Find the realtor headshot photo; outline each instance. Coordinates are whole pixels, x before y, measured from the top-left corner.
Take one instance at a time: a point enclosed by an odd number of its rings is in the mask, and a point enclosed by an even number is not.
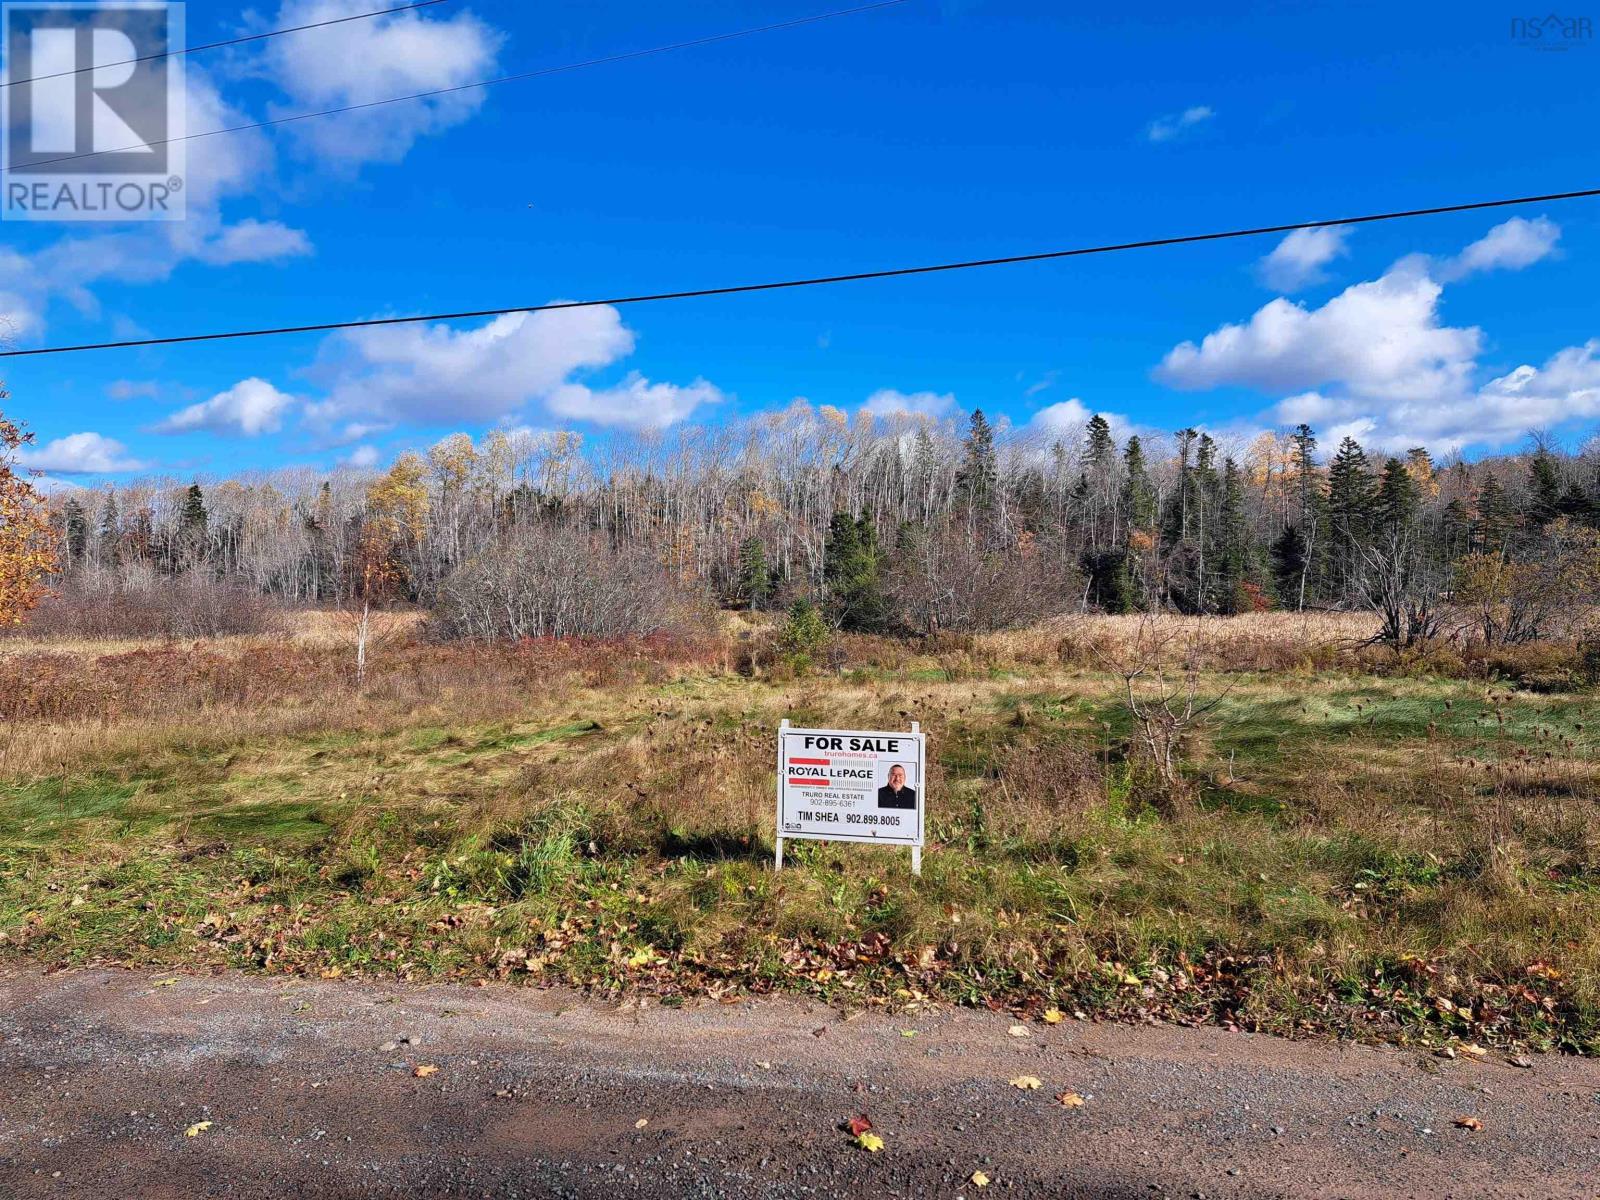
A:
[[[905,767],[900,764],[893,764],[889,770],[887,783],[879,788],[877,794],[877,804],[878,808],[912,809],[916,808],[916,791],[907,785],[907,776]]]

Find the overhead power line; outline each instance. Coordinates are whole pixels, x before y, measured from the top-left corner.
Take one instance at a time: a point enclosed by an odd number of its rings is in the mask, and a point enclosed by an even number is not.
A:
[[[1600,188],[1587,189],[1384,212],[1347,217],[1172,236],[1000,257],[725,286],[630,295],[597,299],[406,316],[352,320],[0,352],[1,359],[88,351],[156,346],[467,319],[733,295],[912,276],[1268,235],[1307,229],[1357,225],[1444,214],[1477,211],[1600,196]]]
[[[879,0],[873,3],[794,19],[566,64],[532,70],[387,98],[311,111],[169,138],[138,143],[115,149],[94,151],[29,162],[30,170],[59,163],[142,150],[157,146],[234,133],[244,132],[437,97],[507,83],[522,81],[627,61],[801,26],[901,5],[910,0]]]
[[[418,0],[418,2],[384,9],[350,15],[178,49],[170,50],[112,62],[13,80],[0,81],[0,87],[9,87],[114,67],[186,55],[304,31],[413,10],[448,2],[448,0]]]

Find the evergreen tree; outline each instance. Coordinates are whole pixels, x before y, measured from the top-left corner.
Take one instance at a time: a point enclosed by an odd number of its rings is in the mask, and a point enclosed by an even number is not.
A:
[[[772,589],[764,542],[758,537],[752,536],[745,539],[739,546],[738,577],[739,594],[751,611],[762,609],[769,600]]]
[[[1545,525],[1559,515],[1562,485],[1556,463],[1545,447],[1540,444],[1529,464],[1528,474],[1529,507],[1528,514],[1531,522],[1536,525]]]
[[[1110,465],[1114,451],[1114,444],[1109,423],[1102,415],[1094,414],[1086,424],[1086,461],[1091,468],[1106,468]]]
[[[1128,439],[1124,453],[1123,507],[1129,529],[1147,531],[1154,526],[1156,515],[1156,497],[1149,475],[1140,440],[1136,435]]]
[[[1295,525],[1291,524],[1286,526],[1270,548],[1273,579],[1279,602],[1286,608],[1301,608],[1301,590],[1305,581],[1307,564],[1307,549],[1305,540]]]
[[[1386,461],[1377,495],[1376,510],[1378,527],[1386,532],[1408,527],[1416,517],[1421,501],[1416,481],[1404,462],[1392,457]]]
[[[1360,547],[1370,535],[1374,504],[1373,481],[1365,453],[1354,439],[1347,436],[1342,441],[1329,466],[1328,509],[1330,529],[1330,564],[1342,585],[1353,574]]]
[[[852,518],[848,513],[836,512],[831,520],[824,548],[824,575],[831,615],[838,627],[849,632],[875,632],[886,625],[886,608],[880,584],[881,557],[874,527],[869,517]]]
[[[1279,599],[1284,606],[1302,610],[1307,601],[1321,595],[1324,589],[1329,540],[1328,507],[1315,457],[1318,441],[1311,426],[1301,423],[1292,434],[1293,454],[1297,479],[1298,517],[1295,523],[1300,575],[1285,592],[1279,580]]]
[[[1474,538],[1475,548],[1483,553],[1499,553],[1505,549],[1514,523],[1514,517],[1509,499],[1496,476],[1491,472],[1486,475],[1479,492]]]
[[[86,513],[81,503],[75,498],[69,498],[65,503],[63,511],[66,557],[68,566],[79,566],[86,560],[88,545],[88,523]]]
[[[180,515],[180,527],[184,533],[203,537],[206,531],[208,518],[202,491],[198,483],[193,483],[185,494]]]
[[[1218,612],[1233,614],[1247,611],[1252,607],[1244,585],[1249,581],[1250,559],[1245,514],[1245,501],[1241,476],[1233,458],[1225,458],[1221,486],[1221,494],[1216,523],[1213,605]]]
[[[992,429],[980,408],[971,414],[968,434],[964,442],[962,463],[957,473],[955,482],[957,495],[975,525],[992,511],[998,477],[998,467]]]
[[[103,564],[114,563],[117,559],[121,534],[119,512],[115,493],[108,490],[105,496],[97,537],[97,558]]]
[[[1291,439],[1294,447],[1293,455],[1297,477],[1300,525],[1309,528],[1320,516],[1322,496],[1318,481],[1318,474],[1314,455],[1318,443],[1313,430],[1308,424],[1303,423],[1296,427]]]

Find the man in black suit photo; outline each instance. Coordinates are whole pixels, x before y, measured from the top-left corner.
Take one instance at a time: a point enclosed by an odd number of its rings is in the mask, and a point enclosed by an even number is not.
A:
[[[916,805],[916,791],[906,785],[906,773],[903,765],[895,764],[890,769],[887,784],[879,788],[877,794],[877,804],[878,808],[914,809]]]

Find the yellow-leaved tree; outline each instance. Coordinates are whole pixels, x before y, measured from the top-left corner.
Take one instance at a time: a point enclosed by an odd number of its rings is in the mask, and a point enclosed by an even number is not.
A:
[[[0,414],[0,627],[18,625],[47,593],[47,581],[57,562],[59,537],[49,518],[45,500],[27,477],[13,466],[18,449],[32,441],[34,436]],[[0,389],[0,401],[8,396]]]

